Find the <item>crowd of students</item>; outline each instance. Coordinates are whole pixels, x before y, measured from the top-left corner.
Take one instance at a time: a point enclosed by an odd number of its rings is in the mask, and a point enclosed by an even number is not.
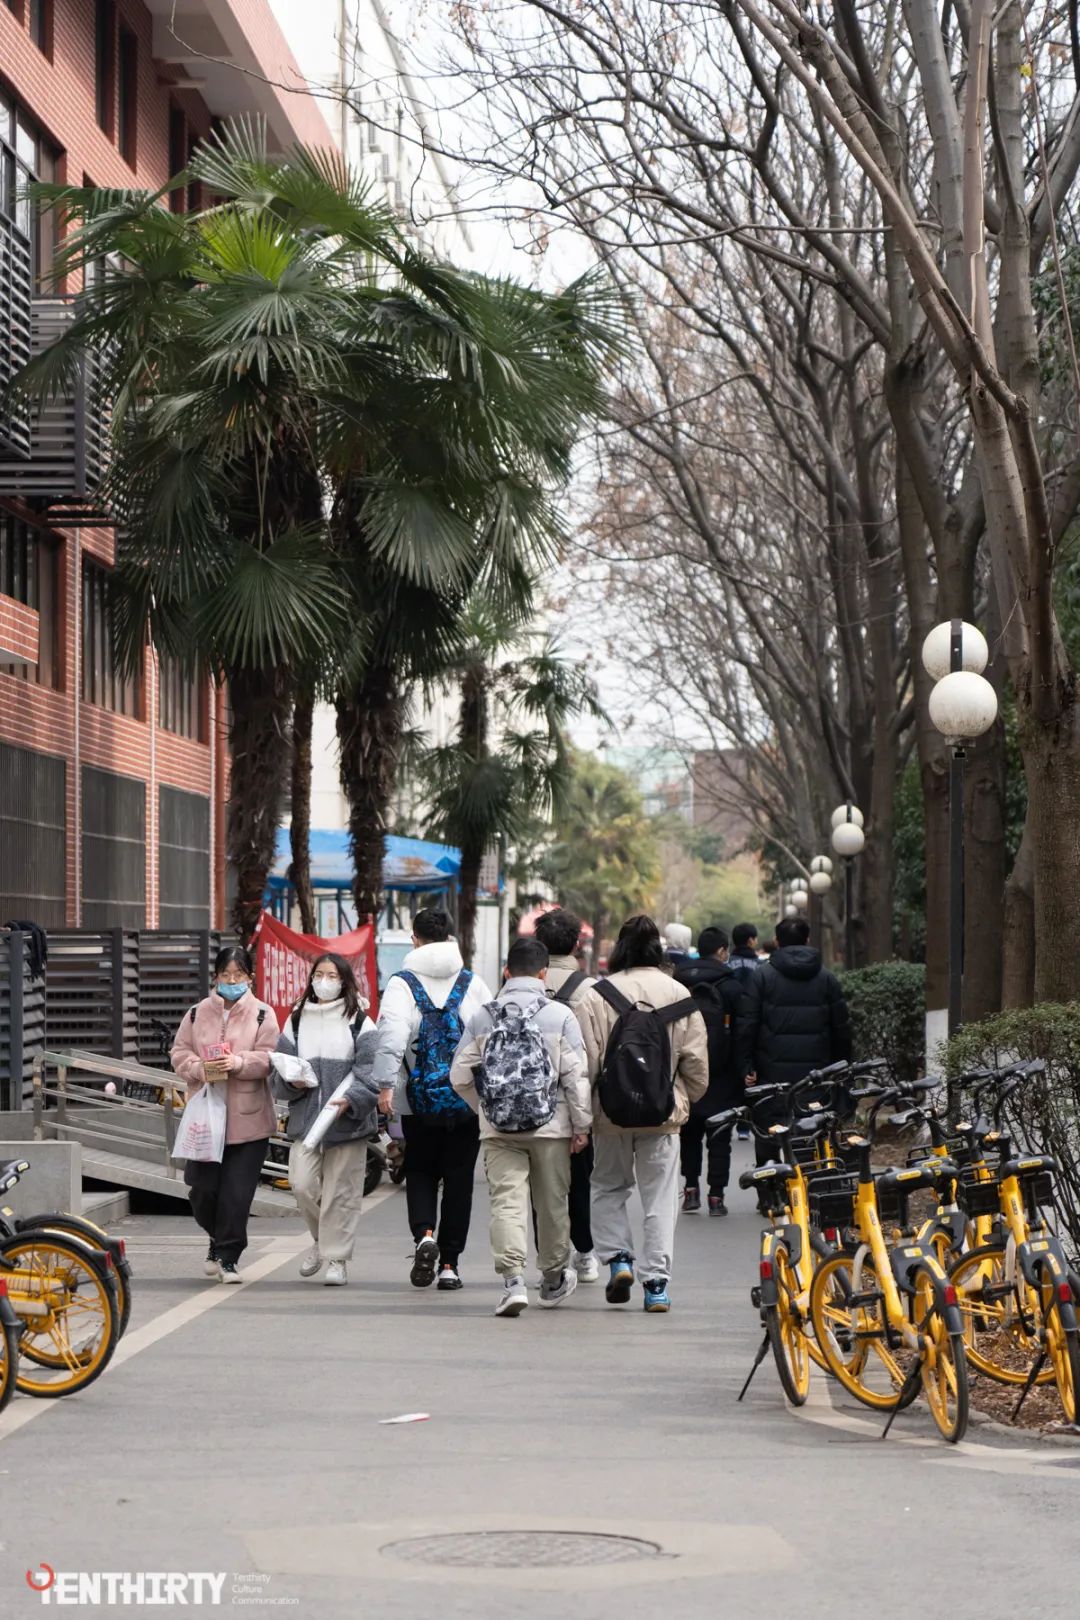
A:
[[[669,1311],[677,1214],[701,1211],[701,1174],[706,1161],[708,1214],[725,1216],[732,1132],[706,1129],[710,1116],[741,1101],[746,1085],[789,1079],[851,1053],[844,998],[798,918],[780,923],[774,950],[763,960],[752,925],[703,929],[692,954],[690,932],[669,924],[665,942],[654,919],[640,914],[624,922],[602,978],[590,977],[577,959],[581,921],[560,907],[539,917],[534,934],[512,942],[497,995],[463,964],[447,911],[424,907],[413,919],[413,949],[384,990],[377,1025],[367,1016],[347,961],[329,952],[313,963],[307,987],[280,1032],[273,1011],[254,997],[251,959],[237,946],[222,950],[215,964],[215,989],[181,1022],[171,1058],[192,1096],[206,1083],[225,1089],[226,1127],[221,1161],[187,1164],[192,1213],[209,1237],[206,1274],[238,1282],[251,1205],[276,1119],[275,1095],[288,1101],[289,1179],[313,1242],[300,1261],[300,1275],[345,1285],[362,1204],[367,1145],[383,1115],[399,1118],[405,1143],[406,1210],[413,1242],[409,1279],[416,1288],[460,1289],[478,1155],[489,1187],[491,1258],[501,1283],[495,1314],[515,1318],[530,1304],[526,1265],[530,1224],[539,1267],[538,1304],[549,1309],[563,1304],[580,1285],[604,1280],[607,1301],[624,1306],[640,1281],[645,1311]],[[312,1125],[328,1105],[337,1112],[328,1132],[313,1146]],[[644,1216],[636,1239],[630,1211],[635,1188]]]

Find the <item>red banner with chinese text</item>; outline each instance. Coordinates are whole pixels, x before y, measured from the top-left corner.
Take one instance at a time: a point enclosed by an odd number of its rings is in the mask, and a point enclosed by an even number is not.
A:
[[[253,941],[256,995],[274,1009],[280,1027],[306,987],[311,964],[325,952],[333,952],[348,961],[356,976],[361,996],[368,1004],[369,1015],[374,1019],[378,1010],[378,989],[374,930],[370,924],[328,940],[295,932],[264,911],[261,916]]]

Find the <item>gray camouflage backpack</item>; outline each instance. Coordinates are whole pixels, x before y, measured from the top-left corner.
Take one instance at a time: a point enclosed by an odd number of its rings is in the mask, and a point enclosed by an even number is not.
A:
[[[551,1120],[557,1107],[558,1084],[544,1040],[534,1022],[543,1006],[528,1016],[516,1002],[492,1002],[487,1008],[494,1024],[474,1078],[484,1114],[492,1128],[502,1133],[517,1134],[536,1131]]]

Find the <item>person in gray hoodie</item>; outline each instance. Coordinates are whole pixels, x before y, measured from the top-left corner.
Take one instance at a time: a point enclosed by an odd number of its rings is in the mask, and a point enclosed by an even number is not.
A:
[[[500,996],[470,1019],[450,1069],[452,1086],[478,1114],[491,1207],[491,1241],[495,1270],[504,1280],[495,1315],[515,1317],[529,1305],[525,1273],[530,1195],[536,1212],[538,1258],[542,1276],[540,1305],[560,1306],[576,1288],[577,1278],[570,1264],[570,1225],[568,1203],[571,1154],[584,1150],[592,1121],[591,1091],[585,1070],[584,1042],[576,1018],[569,1005],[548,1000],[545,983],[549,959],[547,949],[535,938],[522,937],[510,946]],[[534,1061],[519,1069],[522,1093],[542,1091],[552,1113],[538,1128],[506,1130],[491,1122],[491,1074],[483,1073],[493,1037],[518,1040],[505,1034],[517,1028],[524,1030],[526,1043],[538,1034],[543,1046],[544,1074]],[[505,1047],[500,1059],[510,1061]]]
[[[343,957],[327,952],[312,965],[306,990],[286,1020],[272,1061],[278,1073],[278,1091],[290,1102],[286,1131],[290,1140],[289,1179],[299,1209],[315,1242],[300,1261],[301,1277],[315,1276],[326,1263],[325,1284],[344,1286],[362,1209],[368,1140],[378,1132],[378,1085],[372,1074],[377,1041],[375,1024],[366,1015],[352,968]],[[303,1140],[336,1089],[348,1078],[351,1083],[336,1103],[338,1118],[317,1147],[306,1147]],[[317,1083],[313,1088],[298,1075],[298,1060],[305,1060]]]

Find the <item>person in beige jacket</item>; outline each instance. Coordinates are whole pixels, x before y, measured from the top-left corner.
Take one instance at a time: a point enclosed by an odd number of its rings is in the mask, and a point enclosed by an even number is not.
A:
[[[622,1130],[605,1116],[595,1089],[619,1014],[594,987],[575,1007],[585,1044],[589,1075],[594,1088],[594,1163],[592,1177],[592,1231],[599,1259],[610,1267],[605,1296],[611,1304],[628,1302],[634,1279],[634,1245],[627,1203],[636,1184],[645,1210],[640,1269],[646,1311],[665,1312],[671,1307],[668,1286],[672,1271],[674,1235],[679,1197],[679,1132],[693,1105],[709,1087],[706,1025],[687,991],[662,969],[663,949],[657,924],[642,914],[625,921],[609,962],[609,985],[640,1007],[660,1009],[685,999],[689,1016],[667,1024],[673,1070],[674,1104],[670,1117],[661,1126]]]
[[[450,1084],[479,1115],[481,1140],[490,1198],[491,1244],[495,1269],[503,1280],[503,1291],[495,1315],[517,1317],[529,1302],[524,1278],[530,1193],[536,1214],[538,1259],[542,1275],[540,1305],[550,1307],[563,1303],[576,1288],[577,1277],[570,1263],[570,1226],[568,1206],[571,1155],[584,1149],[593,1117],[580,1028],[569,1006],[548,1000],[545,985],[549,953],[540,942],[528,937],[515,939],[508,952],[504,983],[496,1002],[484,1007],[469,1020],[451,1066]],[[548,1068],[544,1081],[551,1117],[536,1129],[510,1132],[497,1129],[487,1117],[476,1079],[491,1035],[507,1004],[533,1027],[543,1043]],[[537,1078],[538,1071],[524,1071],[524,1084]]]

